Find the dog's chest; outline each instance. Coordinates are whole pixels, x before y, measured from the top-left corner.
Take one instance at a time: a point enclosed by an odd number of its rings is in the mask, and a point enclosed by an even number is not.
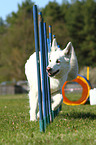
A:
[[[61,80],[57,79],[50,78],[50,83],[51,93],[55,92],[61,89],[63,82]]]

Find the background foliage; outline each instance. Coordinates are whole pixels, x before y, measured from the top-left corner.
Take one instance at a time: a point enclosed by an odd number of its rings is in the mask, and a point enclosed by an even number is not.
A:
[[[44,8],[38,9],[42,11],[44,18],[47,24],[47,33],[48,31],[48,24],[52,25],[53,29],[53,34],[55,34],[59,45],[63,49],[70,40],[72,42],[76,52],[78,59],[80,69],[81,68],[88,65],[92,67],[96,66],[96,1],[94,0],[71,0],[71,4],[70,2],[69,4],[67,0],[63,0],[61,5],[59,5],[56,1],[52,2],[49,2]],[[25,0],[20,6],[18,3],[18,9],[17,13],[13,12],[7,16],[6,21],[4,21],[1,17],[0,20],[0,82],[3,81],[11,81],[15,79],[18,80],[23,80],[25,79],[24,70],[24,65],[29,56],[34,52],[34,35],[32,13],[32,7],[34,3],[30,0]]]

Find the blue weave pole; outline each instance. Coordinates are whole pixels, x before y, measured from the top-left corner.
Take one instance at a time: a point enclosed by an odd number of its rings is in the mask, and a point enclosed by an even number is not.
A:
[[[44,131],[45,131],[47,123],[47,115],[46,111],[47,113],[46,106],[46,79],[45,81],[46,77],[45,62],[45,53],[44,42],[43,27],[43,23],[42,14],[40,11],[38,15],[39,15],[39,34],[40,48],[41,63],[41,75],[42,89],[42,93],[43,107],[43,113],[44,127]]]
[[[49,124],[50,122],[49,114],[49,110],[48,97],[48,90],[47,86],[48,88],[47,84],[48,86],[47,81],[47,73],[46,69],[47,65],[47,49],[46,44],[47,46],[46,41],[46,34],[47,36],[46,31],[46,23],[43,23],[43,21],[42,21],[43,27],[43,31],[42,29],[43,35],[43,48],[44,46],[43,50],[44,49],[43,53],[44,57],[44,68],[45,74],[44,72],[45,76],[43,77],[45,77],[44,81],[45,79],[45,92],[46,92],[45,96],[46,98],[45,97],[46,101],[45,104],[46,102],[46,120],[47,122],[45,123]]]
[[[53,35],[53,39],[56,38],[56,35]]]
[[[47,38],[47,40],[48,50],[49,54],[51,50],[50,41],[49,43],[49,38]]]
[[[36,58],[37,66],[37,74],[38,88],[38,95],[39,109],[40,117],[39,121],[40,131],[42,132],[44,129],[43,115],[42,112],[42,100],[41,85],[40,71],[40,67],[39,54],[39,42],[38,27],[38,18],[37,11],[37,7],[35,4],[33,7],[33,14],[34,28],[35,43]]]
[[[48,67],[48,50],[50,54],[52,43],[52,28],[53,27],[49,26],[49,39],[47,39],[46,24],[47,23],[43,23],[42,13],[40,11],[37,16],[37,7],[35,4],[33,7],[33,14],[34,28],[35,44],[36,57],[37,67],[37,73],[38,89],[38,96],[39,108],[40,118],[39,120],[40,132],[45,132],[45,131],[47,124],[48,124],[53,121],[53,120],[57,115],[61,109],[61,105],[56,111],[52,111],[51,106],[51,101],[50,84],[50,80],[48,76],[46,70],[47,65]],[[39,18],[39,34],[38,31],[38,16]],[[40,46],[40,58],[42,59],[39,59],[39,44]],[[42,84],[42,88],[41,86]]]
[[[45,76],[45,83],[46,87],[45,85],[46,93],[46,113],[47,117],[46,115],[47,119],[47,124],[49,124],[50,123],[49,112],[48,97],[48,93],[47,84],[48,86],[47,81],[47,74],[46,70],[47,64],[47,58],[46,54],[47,56],[46,52],[47,54],[46,40],[46,34],[47,36],[46,31],[46,23],[43,23],[43,38],[44,44],[44,48],[45,52],[44,50],[45,53],[43,54],[45,57],[44,62]]]
[[[53,26],[49,25],[49,38],[50,48],[52,45],[52,27]]]
[[[46,72],[47,82],[47,89],[48,103],[48,112],[49,110],[48,116],[49,124],[51,120],[52,123],[52,116],[51,103],[51,98],[50,85],[50,79],[47,74]],[[45,48],[45,52],[46,64],[46,68],[48,65],[48,51],[47,38],[46,25],[46,23],[44,23],[44,36]]]

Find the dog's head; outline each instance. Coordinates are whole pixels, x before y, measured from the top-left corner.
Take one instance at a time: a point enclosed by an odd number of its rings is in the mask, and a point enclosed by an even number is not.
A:
[[[53,39],[52,47],[51,50],[52,50],[49,55],[49,66],[48,64],[46,71],[47,69],[48,75],[49,77],[53,77],[58,78],[62,77],[67,74],[69,73],[70,69],[70,60],[72,48],[72,45],[70,41],[67,46],[64,50],[62,50],[59,48],[58,47],[56,43],[56,41],[57,40]]]

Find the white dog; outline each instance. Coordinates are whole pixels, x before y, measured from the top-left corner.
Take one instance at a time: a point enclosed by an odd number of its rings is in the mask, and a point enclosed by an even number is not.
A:
[[[63,98],[61,93],[61,89],[63,85],[66,80],[71,80],[76,78],[78,73],[78,66],[77,59],[75,54],[74,49],[71,42],[68,43],[67,47],[63,50],[61,50],[57,45],[55,37],[53,40],[51,51],[49,55],[49,64],[46,69],[50,78],[51,98],[52,96],[52,110],[54,110],[59,106],[60,106],[63,101]],[[38,102],[38,98],[37,93],[38,95],[37,82],[37,77],[36,60],[36,52],[34,52],[27,61],[27,62],[25,65],[25,73],[27,77],[30,89],[29,94],[30,112],[30,120],[34,121],[37,120],[37,112]]]

